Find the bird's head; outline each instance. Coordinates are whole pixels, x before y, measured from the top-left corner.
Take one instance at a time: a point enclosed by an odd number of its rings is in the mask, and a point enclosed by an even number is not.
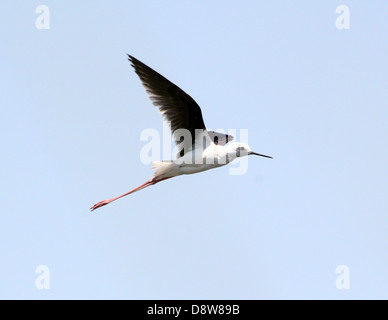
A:
[[[269,158],[273,158],[270,156],[266,155],[257,153],[252,151],[249,145],[244,143],[233,143],[229,145],[229,150],[228,154],[230,158],[230,155],[233,159],[249,155],[255,155],[264,157]]]

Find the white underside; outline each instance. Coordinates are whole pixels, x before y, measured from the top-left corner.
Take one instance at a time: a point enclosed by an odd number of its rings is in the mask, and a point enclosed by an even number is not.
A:
[[[212,169],[226,165],[228,163],[226,155],[227,155],[227,147],[219,146],[212,144],[202,152],[196,148],[196,150],[187,152],[184,156],[173,161],[157,161],[153,163],[153,167],[156,171],[153,177],[166,178],[186,174],[192,174]]]

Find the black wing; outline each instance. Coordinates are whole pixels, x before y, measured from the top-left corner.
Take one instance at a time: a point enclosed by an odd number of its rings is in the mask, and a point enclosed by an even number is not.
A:
[[[150,97],[154,105],[158,107],[164,118],[168,121],[176,143],[180,143],[180,137],[174,136],[174,132],[178,129],[186,129],[190,131],[192,139],[192,144],[194,144],[195,138],[195,129],[206,129],[202,116],[201,110],[198,104],[187,94],[184,91],[154,70],[132,56],[128,54],[129,60],[134,68],[142,83]],[[184,154],[181,151],[181,156]]]

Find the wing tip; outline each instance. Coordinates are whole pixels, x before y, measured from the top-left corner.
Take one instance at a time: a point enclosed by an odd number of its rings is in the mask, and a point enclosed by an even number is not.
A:
[[[128,59],[131,63],[131,66],[136,69],[135,61],[136,61],[138,60],[131,55],[127,53]]]

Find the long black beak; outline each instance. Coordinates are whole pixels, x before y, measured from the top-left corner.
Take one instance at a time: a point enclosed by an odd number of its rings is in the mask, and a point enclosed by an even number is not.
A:
[[[273,157],[266,155],[261,154],[251,151],[247,154],[250,155],[255,155],[264,157],[269,158],[271,158],[272,160]]]

